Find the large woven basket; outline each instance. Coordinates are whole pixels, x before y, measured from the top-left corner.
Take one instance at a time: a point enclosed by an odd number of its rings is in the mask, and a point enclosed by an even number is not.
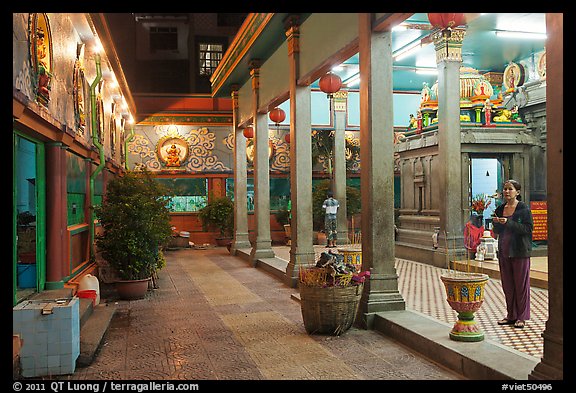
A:
[[[340,335],[349,329],[354,322],[357,312],[363,288],[363,284],[347,286],[331,286],[327,287],[307,286],[300,283],[301,310],[306,331],[310,334],[321,334]]]

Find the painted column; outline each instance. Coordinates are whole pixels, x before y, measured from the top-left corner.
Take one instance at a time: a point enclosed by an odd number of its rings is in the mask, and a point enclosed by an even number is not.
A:
[[[334,142],[333,151],[334,157],[333,180],[333,189],[335,197],[339,202],[340,206],[337,213],[337,245],[345,245],[349,243],[348,238],[348,227],[346,197],[346,161],[345,150],[346,146],[345,141],[346,113],[346,103],[348,92],[341,90],[335,94],[332,100],[333,104],[334,118]]]
[[[64,286],[63,278],[65,274],[65,264],[69,263],[66,259],[67,235],[67,195],[66,146],[59,142],[46,144],[46,183],[48,189],[46,193],[46,205],[50,207],[46,211],[46,289],[58,289]]]
[[[238,128],[238,87],[234,85],[231,95],[233,106],[233,115],[234,149],[233,153],[234,167],[233,173],[234,185],[234,237],[230,251],[232,255],[236,255],[238,249],[250,248],[248,229],[247,200],[247,174],[246,151],[246,139],[243,134],[242,130]]]
[[[286,268],[286,275],[287,285],[297,287],[299,269],[301,265],[308,265],[314,262],[313,236],[312,225],[312,159],[311,136],[311,91],[310,86],[297,86],[299,74],[299,21],[297,16],[291,16],[286,20],[285,25],[288,48],[290,108],[290,181],[292,212],[291,229],[292,235],[291,239],[290,260]]]
[[[565,234],[563,224],[564,213],[563,196],[564,187],[563,174],[563,122],[564,118],[563,103],[563,55],[564,51],[563,42],[563,13],[546,13],[546,20],[547,37],[546,45],[547,67],[546,76],[547,148],[546,152],[547,160],[547,190],[548,212],[548,273],[549,315],[543,335],[544,345],[543,357],[529,376],[529,379],[552,380],[563,380],[563,318],[564,314],[563,299],[564,290],[563,279],[563,239]]]
[[[460,67],[462,60],[462,44],[465,34],[465,29],[459,28],[452,30],[450,37],[444,36],[441,31],[437,31],[432,35],[436,51],[436,59],[438,71],[438,157],[439,161],[438,178],[438,184],[440,204],[440,222],[439,245],[437,256],[445,261],[445,253],[449,252],[451,256],[459,252],[464,252],[463,244],[463,210],[467,205],[463,199],[463,194],[461,158],[460,101]]]
[[[359,19],[360,93],[360,145],[362,205],[361,229],[362,233],[362,270],[371,270],[371,275],[365,286],[360,303],[360,308],[363,318],[362,323],[368,328],[372,327],[375,312],[394,310],[405,310],[405,302],[398,289],[398,276],[395,268],[394,219],[394,150],[393,103],[391,31],[376,32],[372,30],[372,14],[360,13]]]
[[[254,209],[256,228],[256,240],[251,251],[250,258],[255,267],[259,258],[271,258],[275,256],[271,246],[270,221],[270,193],[269,170],[269,142],[268,119],[267,113],[262,114],[258,112],[259,104],[259,61],[253,59],[250,63],[250,72],[252,83],[252,115],[254,126],[254,191],[255,195],[254,202]]]

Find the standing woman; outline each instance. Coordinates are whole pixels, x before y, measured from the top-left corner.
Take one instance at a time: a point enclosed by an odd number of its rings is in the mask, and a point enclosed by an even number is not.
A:
[[[530,319],[530,256],[532,244],[533,218],[528,205],[520,200],[521,185],[515,180],[508,180],[504,183],[503,192],[505,203],[496,208],[493,219],[494,225],[494,231],[498,236],[498,255],[502,286],[505,295],[507,310],[507,316],[498,322],[499,325],[513,325],[517,328],[523,328],[526,320]]]

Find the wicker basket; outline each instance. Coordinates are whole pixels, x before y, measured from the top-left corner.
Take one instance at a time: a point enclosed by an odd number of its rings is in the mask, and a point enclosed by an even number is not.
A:
[[[323,334],[340,335],[350,328],[354,322],[363,288],[363,284],[347,286],[332,286],[328,287],[308,286],[300,284],[301,310],[306,331],[310,334],[318,333]]]

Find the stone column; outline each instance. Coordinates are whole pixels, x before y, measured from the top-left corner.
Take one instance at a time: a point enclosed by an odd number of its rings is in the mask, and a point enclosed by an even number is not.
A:
[[[250,71],[253,92],[252,99],[252,113],[254,133],[254,191],[255,195],[254,202],[255,209],[254,209],[256,228],[256,240],[251,250],[250,259],[255,267],[259,258],[270,258],[275,256],[271,246],[270,221],[270,193],[269,170],[269,140],[268,121],[267,113],[261,114],[258,112],[259,104],[259,61],[253,59],[250,64]]]
[[[234,157],[234,169],[233,173],[234,185],[234,237],[230,251],[232,255],[236,255],[238,249],[249,248],[250,246],[248,230],[247,199],[247,174],[246,151],[246,139],[243,134],[242,130],[238,128],[238,87],[234,85],[231,94],[233,109]]]
[[[546,92],[547,100],[546,104],[547,118],[547,189],[548,211],[548,271],[549,315],[543,335],[544,341],[544,349],[543,356],[530,375],[528,379],[553,380],[563,380],[563,317],[564,313],[563,296],[564,291],[563,282],[563,241],[564,233],[563,220],[564,216],[563,195],[564,186],[563,177],[563,121],[564,117],[563,104],[563,13],[546,13],[547,39],[546,45],[547,67],[546,77],[547,81]]]
[[[307,265],[314,262],[313,236],[312,225],[312,159],[311,136],[311,93],[310,86],[298,86],[297,82],[299,75],[299,21],[297,16],[289,16],[285,22],[285,27],[288,46],[290,105],[290,181],[292,212],[291,229],[292,233],[290,255],[290,260],[286,268],[286,284],[292,287],[297,287],[299,269],[301,265]]]
[[[393,103],[391,31],[376,32],[372,30],[372,14],[360,13],[359,20],[360,89],[360,143],[362,206],[362,270],[371,270],[371,275],[365,286],[360,303],[360,311],[363,317],[362,324],[368,328],[372,327],[375,312],[393,310],[405,310],[405,303],[398,289],[398,276],[395,269],[394,218],[394,150]]]
[[[340,206],[337,213],[337,245],[348,245],[348,227],[346,197],[346,167],[345,146],[346,109],[347,91],[341,91],[335,93],[332,99],[334,115],[334,126],[335,130],[334,135],[333,155],[334,157],[333,180],[333,189],[335,198],[339,201]]]
[[[437,31],[432,35],[436,51],[436,59],[438,71],[438,155],[439,163],[437,185],[440,195],[440,222],[439,247],[436,257],[445,260],[445,252],[454,255],[459,252],[464,252],[463,243],[463,205],[461,155],[460,105],[460,83],[459,72],[462,59],[462,44],[465,34],[465,29],[452,29],[450,36],[443,35],[441,31]]]
[[[63,276],[65,275],[64,264],[67,263],[65,250],[67,246],[66,238],[67,234],[67,187],[66,164],[66,146],[59,142],[46,144],[46,182],[47,186],[46,199],[46,247],[46,289],[58,289],[64,287]]]

